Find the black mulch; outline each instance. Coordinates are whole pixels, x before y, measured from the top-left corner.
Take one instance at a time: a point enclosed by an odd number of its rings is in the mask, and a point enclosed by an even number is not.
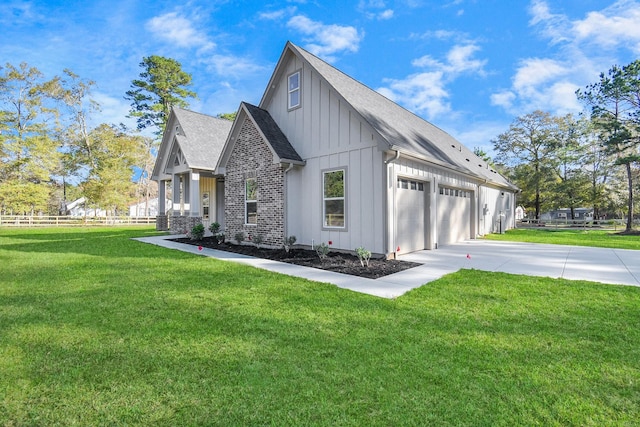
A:
[[[219,245],[213,237],[205,237],[201,240],[197,241],[186,238],[170,239],[177,242],[247,255],[255,257],[326,270],[356,276],[374,279],[412,268],[421,264],[398,260],[370,259],[368,267],[363,267],[355,255],[336,252],[330,252],[322,262],[315,251],[307,249],[291,249],[288,254],[284,249],[273,249],[259,248],[253,245],[237,245],[225,242]]]

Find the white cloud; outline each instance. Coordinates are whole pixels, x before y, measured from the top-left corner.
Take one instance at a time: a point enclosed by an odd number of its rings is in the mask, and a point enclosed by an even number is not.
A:
[[[386,86],[379,88],[378,92],[403,105],[412,111],[425,115],[430,119],[443,115],[451,111],[447,86],[451,82],[464,74],[472,73],[476,75],[485,75],[484,68],[486,61],[474,58],[475,53],[480,49],[476,44],[454,45],[445,56],[445,61],[440,61],[428,55],[412,60],[412,66],[427,69],[423,72],[412,74],[403,79],[385,79]]]
[[[526,92],[537,86],[567,75],[571,72],[570,68],[566,67],[558,61],[551,59],[546,59],[533,58],[522,61],[513,79],[513,87],[518,92]]]
[[[391,9],[386,9],[378,14],[377,17],[380,20],[384,20],[391,19],[394,15],[394,11]]]
[[[613,64],[619,62],[619,55],[622,51],[626,55],[630,52],[637,54],[640,50],[640,3],[633,0],[620,0],[601,10],[588,12],[582,19],[572,19],[566,15],[554,12],[546,0],[532,0],[529,9],[531,16],[529,23],[545,39],[556,48],[555,53],[546,58],[528,58],[521,60],[515,71],[510,88],[504,88],[491,95],[492,104],[503,108],[513,114],[525,114],[538,108],[555,114],[576,113],[582,110],[582,106],[574,95],[576,90],[594,81],[600,72],[607,70]]]
[[[512,113],[517,115],[537,109],[562,114],[579,111],[580,107],[574,92],[580,87],[571,80],[575,77],[573,67],[553,59],[530,58],[521,62],[512,80],[512,86],[510,90],[505,90],[492,94],[490,98],[493,105],[499,106]]]
[[[177,14],[177,12],[170,12],[150,19],[145,26],[146,29],[157,37],[165,40],[178,46],[187,48],[194,47],[206,50],[214,48],[215,44],[209,40],[205,33],[200,32],[194,28],[192,22],[188,19]]]
[[[359,48],[359,44],[363,36],[358,31],[355,27],[350,26],[330,25],[326,25],[320,22],[314,21],[302,15],[298,15],[293,17],[288,21],[287,26],[307,36],[306,41],[307,43],[305,47],[312,53],[329,61],[334,61],[336,53],[347,51],[350,52],[357,52]]]
[[[212,56],[205,62],[210,70],[211,69],[217,74],[229,78],[237,78],[265,71],[267,67],[259,65],[248,59],[232,55],[223,55],[219,54]]]
[[[633,0],[618,0],[610,6],[598,11],[590,11],[584,19],[571,20],[565,15],[553,13],[547,1],[543,0],[533,0],[529,10],[532,17],[529,23],[533,26],[540,26],[544,36],[550,39],[552,43],[568,43],[576,46],[593,44],[602,48],[618,48],[622,47],[631,48],[636,53],[640,53],[640,3]]]
[[[258,14],[258,18],[265,20],[279,20],[287,16],[291,15],[296,12],[296,7],[290,7],[282,9],[267,12],[262,12]]]
[[[387,20],[393,18],[394,14],[394,10],[387,7],[385,1],[381,0],[369,0],[367,1],[361,0],[358,5],[358,10],[365,15],[368,19]]]
[[[413,74],[401,80],[389,79],[383,80],[389,85],[378,89],[378,92],[390,99],[405,106],[408,109],[415,112],[426,113],[430,119],[448,112],[451,108],[448,100],[449,94],[445,88],[446,83],[442,71],[436,71]]]
[[[506,110],[510,110],[517,96],[516,94],[511,91],[507,90],[501,92],[495,93],[490,96],[490,100],[492,105],[499,106]]]
[[[614,48],[620,46],[629,46],[636,54],[640,52],[640,4],[633,2],[618,2],[613,6],[602,11],[589,13],[585,19],[573,22],[572,31],[577,42],[593,43],[604,48]]]

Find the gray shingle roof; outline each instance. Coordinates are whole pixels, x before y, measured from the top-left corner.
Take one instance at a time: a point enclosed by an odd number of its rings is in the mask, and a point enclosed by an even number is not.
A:
[[[233,122],[231,121],[187,110],[174,107],[173,111],[181,130],[180,135],[177,136],[178,142],[187,162],[188,166],[192,169],[213,170],[221,153],[228,135],[231,129]]]
[[[290,42],[286,45],[306,61],[378,132],[387,143],[390,149],[397,149],[426,157],[438,164],[499,184],[513,188],[516,188],[471,151],[449,134],[342,72],[305,50]]]
[[[256,106],[243,102],[242,104],[253,119],[277,155],[282,160],[291,160],[301,162],[303,161],[299,155],[295,150],[279,127],[273,119],[269,112]]]

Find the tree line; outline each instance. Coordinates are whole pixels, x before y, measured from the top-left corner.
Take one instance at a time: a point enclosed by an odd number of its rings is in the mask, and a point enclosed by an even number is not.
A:
[[[124,97],[131,101],[130,117],[136,118],[137,129],[129,129],[124,124],[102,123],[93,126],[100,114],[100,106],[91,96],[96,83],[84,79],[67,69],[61,74],[49,78],[36,68],[25,64],[0,66],[0,214],[47,214],[52,215],[65,214],[67,203],[84,196],[87,207],[99,207],[114,215],[127,212],[129,204],[156,196],[157,190],[150,178],[158,146],[171,106],[187,107],[186,98],[197,96],[187,88],[191,83],[191,77],[176,60],[151,55],[141,62],[142,71],[139,79],[134,79]],[[154,136],[144,136],[143,129],[151,129]]]
[[[640,71],[640,59],[630,64],[622,67],[614,66],[606,73],[601,73],[598,81],[576,91],[576,95],[586,108],[585,114],[579,115],[554,116],[545,111],[535,111],[515,119],[507,130],[492,141],[496,156],[494,160],[499,170],[521,188],[520,202],[530,213],[529,217],[538,219],[544,211],[560,208],[570,208],[572,218],[577,207],[588,207],[593,209],[595,219],[626,217],[626,231],[632,231],[634,215],[637,205],[633,198],[640,185]]]
[[[59,76],[48,78],[36,68],[23,63],[18,66],[7,64],[0,68],[0,214],[64,214],[66,202],[84,196],[88,206],[99,206],[113,214],[123,212],[131,202],[157,197],[157,189],[150,177],[160,141],[171,107],[188,108],[187,98],[196,98],[197,94],[190,90],[191,75],[183,71],[180,63],[172,59],[153,55],[142,59],[140,78],[132,80],[131,89],[123,95],[131,104],[129,116],[136,119],[136,130],[113,124],[90,125],[100,113],[100,107],[90,95],[95,83],[66,70]],[[491,160],[499,170],[522,190],[518,201],[529,211],[529,217],[539,218],[544,211],[559,208],[570,208],[572,213],[579,207],[592,207],[595,218],[627,216],[627,230],[631,230],[636,206],[634,195],[640,188],[640,59],[622,67],[614,66],[597,81],[576,92],[576,96],[586,107],[586,114],[558,116],[542,111],[535,111],[515,119],[507,130],[492,140],[496,156]],[[233,120],[235,114],[220,114],[224,118]],[[476,149],[476,154],[487,159],[486,153]],[[144,129],[152,131],[153,137],[143,134]]]

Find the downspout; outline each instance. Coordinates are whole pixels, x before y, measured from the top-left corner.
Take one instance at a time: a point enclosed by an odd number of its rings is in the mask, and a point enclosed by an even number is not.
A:
[[[395,236],[395,229],[391,229],[395,227],[395,221],[390,221],[388,213],[389,213],[389,196],[388,193],[386,198],[385,196],[385,203],[386,207],[385,212],[385,219],[387,231],[386,234],[386,240],[387,254],[393,254],[394,259],[396,257],[396,253],[395,246],[390,247],[391,241]],[[393,158],[384,161],[385,169],[385,173],[386,179],[385,186],[389,186],[389,170],[388,165],[392,164],[398,160],[400,156],[400,151],[395,149],[395,154]],[[393,219],[396,215],[396,203],[393,203]],[[391,188],[392,193],[396,186],[392,183]],[[395,199],[392,195],[392,199],[396,200]]]
[[[386,160],[384,162],[385,166],[386,165],[393,163],[398,160],[400,156],[400,152],[399,150],[395,150],[395,155],[392,159]]]
[[[289,163],[287,168],[284,170],[283,179],[283,194],[284,198],[283,203],[283,228],[284,234],[283,239],[287,239],[288,235],[288,229],[287,200],[288,196],[287,185],[287,174],[293,169],[294,165],[293,163]]]

